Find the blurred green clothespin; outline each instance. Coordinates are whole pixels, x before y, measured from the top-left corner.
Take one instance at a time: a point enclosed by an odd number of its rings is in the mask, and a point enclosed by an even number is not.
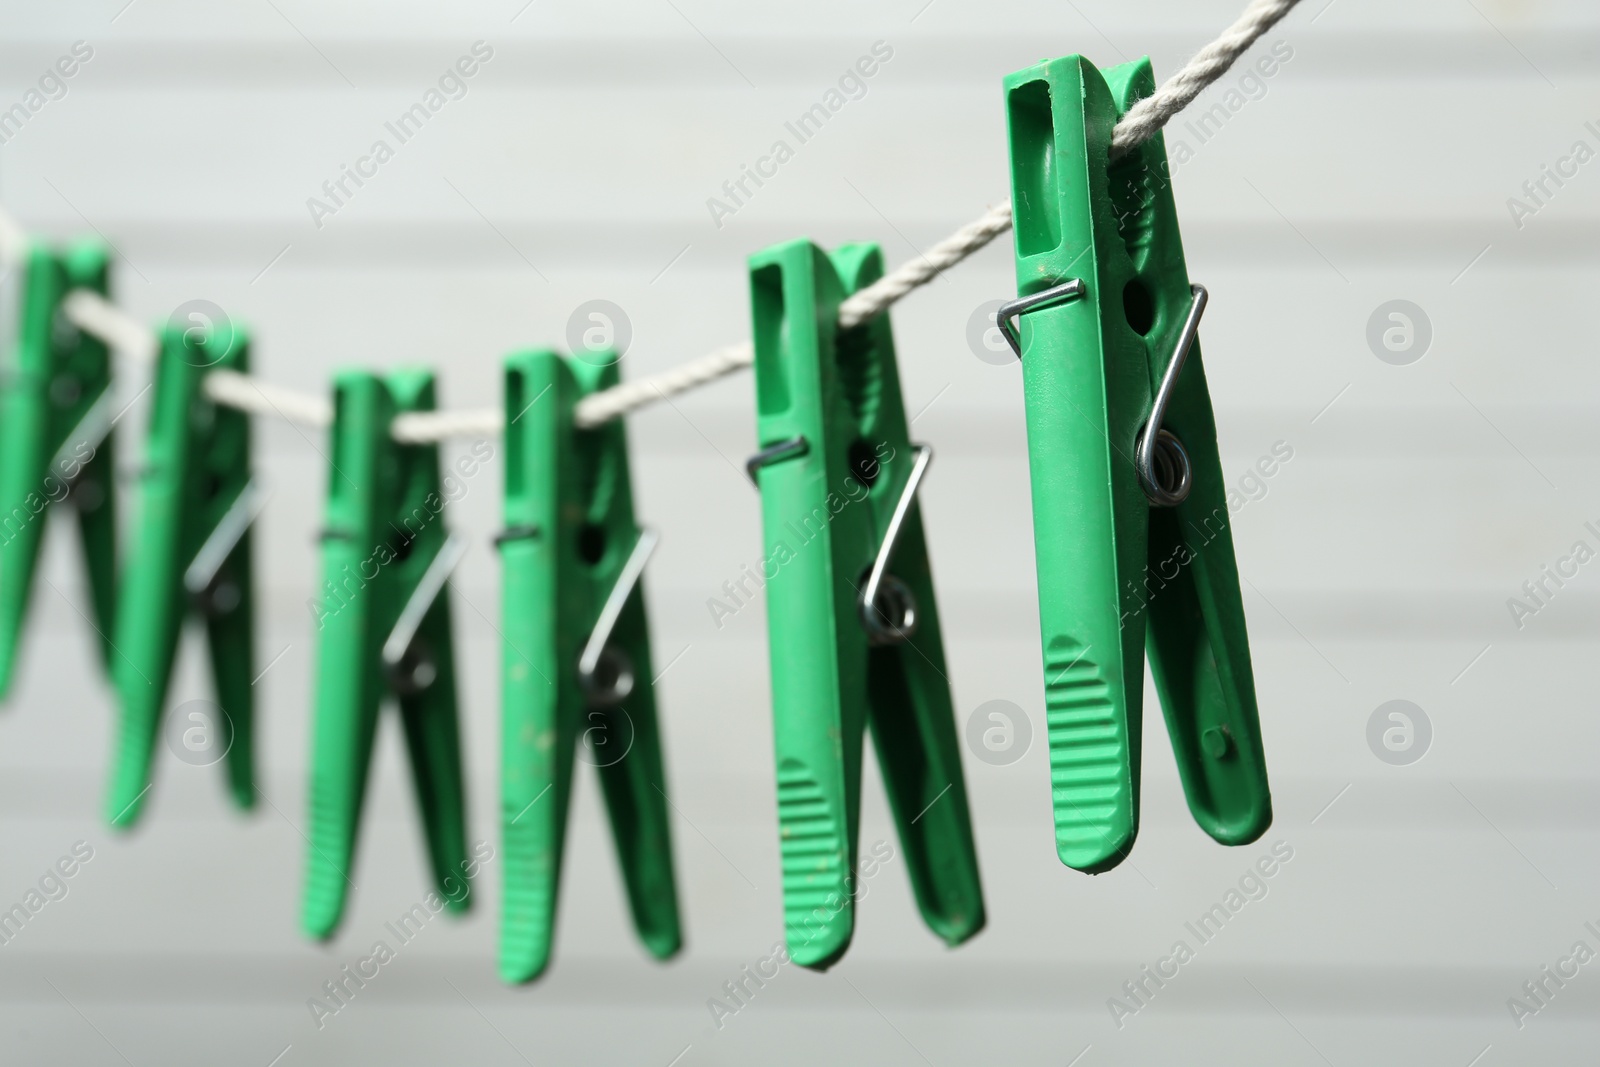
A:
[[[318,655],[310,801],[310,832],[302,923],[309,936],[331,937],[343,913],[381,703],[395,698],[405,735],[434,881],[452,912],[469,908],[464,791],[447,581],[465,549],[465,540],[445,533],[437,444],[399,444],[390,427],[397,412],[431,410],[435,405],[433,374],[420,370],[401,370],[382,377],[352,370],[336,377],[321,602],[316,606]]]
[[[251,481],[249,420],[245,413],[215,405],[201,390],[205,375],[215,368],[247,373],[249,340],[241,329],[231,326],[204,339],[171,325],[162,333],[154,381],[155,394],[129,552],[118,609],[114,674],[122,715],[106,812],[112,825],[123,827],[136,823],[151,782],[153,755],[184,621],[190,614],[204,620],[220,716],[194,712],[200,718],[184,730],[218,758],[227,758],[230,793],[239,808],[253,808],[253,588],[250,529],[267,495]]]
[[[505,881],[499,967],[507,983],[537,978],[549,964],[575,754],[581,737],[598,772],[636,930],[651,955],[664,960],[679,951],[681,938],[647,618],[639,579],[657,537],[634,522],[625,428],[619,419],[588,430],[574,425],[574,407],[581,398],[618,382],[614,361],[598,365],[536,350],[509,356],[506,365],[506,528],[497,538],[503,566],[503,826]]]
[[[747,466],[762,495],[780,830],[788,952],[795,963],[826,969],[847,950],[854,928],[863,729],[870,725],[914,891],[925,923],[951,946],[981,930],[985,913],[932,581],[916,492],[932,451],[909,443],[890,323],[886,314],[847,330],[836,326],[841,300],[883,275],[877,245],[847,245],[830,257],[808,241],[793,241],[756,254],[750,262],[759,440],[762,447]]]
[[[1270,825],[1271,809],[1245,622],[1212,410],[1195,335],[1207,294],[1188,280],[1161,133],[1116,159],[1110,158],[1112,130],[1122,112],[1155,89],[1147,59],[1100,72],[1080,56],[1069,56],[1006,77],[1019,299],[1001,309],[997,320],[1023,362],[1057,850],[1066,865],[1095,873],[1116,866],[1137,836],[1143,656],[1148,653],[1191,812],[1206,832],[1224,844],[1248,844]]]
[[[114,473],[109,354],[105,343],[74,326],[62,313],[62,301],[75,288],[107,293],[107,256],[103,245],[84,241],[58,253],[32,244],[23,271],[18,345],[0,384],[0,698],[8,693],[16,671],[17,657],[48,507],[69,499],[75,504],[88,574],[93,618],[104,666],[110,670],[113,652],[116,547]]]

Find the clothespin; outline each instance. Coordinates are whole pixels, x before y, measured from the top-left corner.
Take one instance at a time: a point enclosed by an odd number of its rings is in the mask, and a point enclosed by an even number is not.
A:
[[[503,826],[505,882],[499,968],[505,982],[526,982],[539,976],[549,963],[575,754],[581,737],[588,742],[586,760],[597,767],[636,931],[652,956],[666,960],[682,947],[649,637],[640,576],[657,538],[634,521],[625,427],[620,419],[586,430],[574,425],[574,407],[581,398],[617,383],[615,362],[569,360],[547,350],[514,354],[506,360],[506,528],[497,538],[503,566]]]
[[[301,924],[313,938],[331,937],[343,912],[380,708],[389,697],[396,701],[404,730],[434,882],[451,912],[466,911],[469,901],[463,777],[447,581],[465,549],[465,540],[446,534],[437,444],[399,444],[390,433],[396,413],[434,409],[434,375],[423,370],[400,370],[383,377],[355,370],[336,376],[327,520],[322,542],[324,583],[316,606],[318,652],[307,873]]]
[[[171,325],[162,333],[154,381],[155,393],[128,559],[119,600],[113,673],[122,713],[106,815],[114,826],[132,826],[150,787],[153,757],[184,620],[193,615],[205,623],[215,690],[224,721],[197,724],[210,745],[226,745],[229,790],[240,809],[254,807],[253,750],[254,604],[250,529],[267,496],[251,479],[249,419],[244,413],[216,405],[201,391],[205,374],[214,369],[248,372],[248,339],[236,326],[204,338]]]
[[[30,246],[23,270],[18,344],[0,386],[0,589],[0,697],[10,691],[49,506],[69,499],[75,504],[89,581],[93,626],[97,630],[103,666],[110,670],[113,652],[116,545],[114,462],[109,356],[105,343],[70,324],[61,311],[62,300],[75,288],[107,293],[108,258],[102,245],[85,241],[57,253],[37,245]]]
[[[1195,335],[1207,292],[1188,280],[1161,134],[1115,160],[1109,159],[1112,128],[1129,105],[1155,91],[1147,59],[1101,72],[1077,55],[1016,72],[1006,78],[1019,299],[1000,309],[999,323],[1021,360],[1025,391],[1057,849],[1064,864],[1093,873],[1110,869],[1128,853],[1137,834],[1143,656],[1148,653],[1191,812],[1206,832],[1224,844],[1246,844],[1265,832],[1271,813],[1249,650],[1212,409]]]
[[[870,725],[914,892],[926,924],[949,945],[959,944],[983,928],[985,913],[917,491],[932,450],[910,444],[889,320],[883,315],[846,331],[836,326],[841,299],[882,276],[882,256],[876,245],[849,245],[829,256],[808,241],[795,241],[771,247],[750,259],[759,451],[746,468],[761,491],[765,538],[763,576],[766,580],[787,946],[791,959],[807,967],[827,968],[847,950],[854,926],[863,730]]]

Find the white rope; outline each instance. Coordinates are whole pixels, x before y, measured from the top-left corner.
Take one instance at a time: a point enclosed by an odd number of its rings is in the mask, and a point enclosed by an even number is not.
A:
[[[575,408],[574,421],[579,427],[593,427],[659,400],[663,400],[718,379],[752,364],[754,360],[753,346],[748,342],[725,347],[657,375],[623,383],[580,400]]]
[[[62,311],[66,318],[80,329],[98,338],[115,350],[123,352],[143,363],[154,363],[158,349],[158,340],[154,333],[143,324],[117,307],[100,294],[90,290],[73,290],[63,301]]]
[[[1231,67],[1239,56],[1292,9],[1300,0],[1252,0],[1236,21],[1150,96],[1132,106],[1112,130],[1111,149],[1113,159],[1151,138],[1172,118]],[[1010,200],[999,203],[922,254],[840,303],[838,322],[842,329],[860,325],[964,260],[1013,227]],[[731,345],[657,375],[623,383],[580,400],[573,415],[577,426],[589,428],[716,380],[754,363],[753,346],[747,342]],[[332,405],[326,398],[282,388],[230,370],[214,370],[207,375],[204,385],[207,396],[217,403],[264,416],[274,416],[314,428],[326,428],[332,424]],[[152,363],[159,349],[156,334],[94,292],[75,291],[64,302],[65,315],[79,327],[140,360]],[[480,438],[504,432],[504,413],[495,409],[404,413],[394,419],[391,431],[396,440],[407,443],[433,443],[456,437]],[[0,262],[14,267],[25,261],[28,243],[25,232],[0,208]]]
[[[391,424],[391,434],[398,442],[414,444],[433,443],[456,437],[479,439],[497,436],[503,433],[505,421],[503,412],[497,409],[472,409],[474,410],[406,412],[396,415]]]
[[[279,387],[233,370],[219,369],[207,373],[203,386],[206,394],[213,402],[261,416],[276,417],[313,428],[325,428],[332,423],[332,405],[324,398]],[[159,352],[160,341],[156,333],[96,292],[76,289],[67,295],[62,306],[64,316],[81,329],[144,364],[153,364]],[[0,220],[0,231],[7,223]]]
[[[1220,37],[1200,50],[1183,68],[1148,97],[1132,106],[1112,130],[1112,155],[1120,155],[1150,139],[1205,88],[1222,76],[1243,52],[1297,4],[1300,0],[1253,0],[1241,15]],[[1013,227],[1012,203],[1006,199],[915,258],[840,303],[837,324],[845,329],[860,325],[961,262]],[[578,406],[577,421],[586,427],[618,417],[750,365],[753,361],[753,351],[748,343],[724,349],[661,375],[623,384],[584,399]]]
[[[1242,53],[1295,6],[1298,0],[1252,0],[1236,21],[1215,40],[1203,48],[1181,69],[1150,96],[1134,104],[1112,130],[1111,155],[1115,158],[1148,140],[1202,91],[1226,72]]]
[[[967,258],[990,243],[996,237],[1012,228],[1012,206],[1008,200],[991,208],[981,217],[968,224],[934,246],[926,253],[891,272],[878,281],[847,298],[839,307],[838,323],[841,328],[848,329],[872,318],[911,292]]]
[[[281,387],[233,370],[218,369],[209,372],[204,379],[203,387],[207,397],[219,404],[257,415],[273,417],[312,428],[322,429],[331,426],[333,421],[333,406],[326,398]]]

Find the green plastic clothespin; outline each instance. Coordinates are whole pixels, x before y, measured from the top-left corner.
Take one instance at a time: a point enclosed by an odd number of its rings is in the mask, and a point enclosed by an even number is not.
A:
[[[387,697],[396,699],[406,740],[434,881],[452,912],[466,911],[469,905],[463,778],[447,582],[466,545],[464,540],[446,535],[437,444],[400,444],[390,434],[396,413],[434,409],[434,375],[423,370],[400,370],[383,377],[355,370],[336,377],[321,603],[316,606],[318,655],[310,801],[310,833],[302,925],[313,938],[331,937],[342,917],[380,708]]]
[[[618,382],[617,367],[564,358],[548,350],[511,355],[506,362],[506,529],[497,537],[503,565],[503,828],[505,877],[499,970],[507,983],[538,978],[550,961],[574,759],[581,734],[599,776],[636,930],[651,955],[665,960],[682,946],[648,629],[640,577],[656,538],[638,527],[634,519],[625,428],[619,419],[588,430],[574,426],[574,406],[584,397]]]
[[[107,293],[108,261],[103,245],[84,241],[58,254],[35,244],[29,247],[23,275],[18,345],[0,388],[0,698],[10,691],[49,505],[71,498],[77,511],[92,604],[92,624],[97,630],[103,665],[109,670],[113,655],[116,550],[114,472],[109,354],[105,343],[72,325],[62,314],[62,302],[74,288]]]
[[[225,745],[230,793],[239,808],[253,808],[253,588],[250,528],[266,495],[251,482],[249,419],[244,413],[216,405],[202,393],[203,377],[212,369],[248,372],[248,339],[236,326],[204,340],[171,325],[162,334],[154,385],[155,393],[131,543],[119,601],[113,669],[122,715],[106,811],[114,827],[136,823],[151,782],[153,757],[184,619],[192,614],[205,621],[220,719],[201,713],[186,730],[207,750]]]
[[[870,725],[916,899],[927,925],[951,946],[981,930],[985,913],[936,606],[916,490],[931,457],[928,447],[910,445],[890,324],[886,315],[844,331],[836,326],[841,299],[883,275],[877,245],[848,245],[830,256],[808,241],[792,241],[763,251],[750,259],[759,439],[762,447],[747,467],[762,496],[786,936],[790,958],[806,967],[827,968],[847,950],[854,928],[863,730]]]
[[[1000,310],[999,323],[1021,358],[1026,404],[1057,849],[1064,864],[1094,873],[1112,868],[1129,852],[1137,834],[1143,656],[1148,653],[1191,812],[1204,830],[1223,844],[1248,844],[1270,825],[1271,809],[1245,624],[1212,410],[1195,335],[1206,292],[1187,277],[1162,135],[1111,161],[1110,137],[1120,114],[1155,88],[1147,59],[1100,72],[1080,56],[1069,56],[1006,77],[1019,299]]]

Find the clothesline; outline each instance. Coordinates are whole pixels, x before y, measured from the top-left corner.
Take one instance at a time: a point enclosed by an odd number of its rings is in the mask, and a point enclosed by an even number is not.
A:
[[[1228,69],[1238,56],[1288,13],[1300,0],[1251,0],[1237,20],[1151,95],[1130,108],[1112,131],[1113,158],[1153,137],[1175,115]],[[847,329],[867,321],[989,244],[1013,226],[1010,200],[1000,202],[926,251],[840,303],[838,326]],[[719,349],[658,374],[626,382],[582,399],[573,414],[579,427],[592,427],[712,382],[751,365],[755,355],[749,341]],[[235,371],[216,369],[207,375],[203,387],[213,402],[261,416],[278,418],[313,428],[325,428],[332,424],[333,408],[327,397],[287,389]],[[72,323],[139,362],[154,363],[159,339],[147,326],[93,291],[77,290],[64,300],[63,312]],[[456,437],[480,438],[499,435],[504,429],[504,413],[496,408],[404,413],[396,416],[390,429],[397,441],[428,444]],[[9,266],[19,265],[26,256],[28,238],[18,223],[0,208],[0,260]]]

